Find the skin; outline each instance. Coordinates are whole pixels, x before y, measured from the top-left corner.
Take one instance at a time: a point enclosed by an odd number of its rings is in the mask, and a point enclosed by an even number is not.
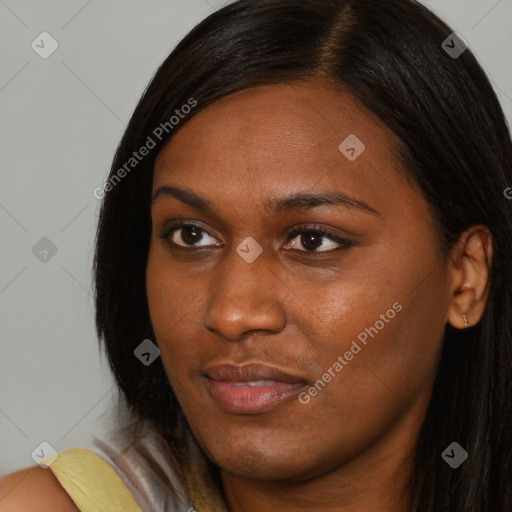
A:
[[[430,210],[421,193],[405,180],[393,152],[395,141],[388,129],[351,97],[318,81],[255,88],[236,93],[207,108],[185,124],[160,154],[155,167],[153,191],[164,184],[188,188],[213,202],[213,214],[198,211],[165,194],[152,206],[153,230],[147,269],[147,291],[152,321],[167,374],[200,446],[219,467],[230,512],[296,511],[405,512],[409,495],[407,488],[414,447],[430,394],[446,323],[464,329],[463,311],[472,326],[481,319],[488,296],[487,286],[492,258],[492,237],[485,226],[473,226],[463,233],[447,259],[441,253]],[[256,361],[271,363],[312,383],[322,377],[364,329],[372,326],[397,301],[403,307],[324,388],[305,405],[293,397],[271,410],[257,415],[226,414],[211,400],[199,371],[208,363],[228,361],[237,364]],[[0,512],[40,511],[69,512],[77,509],[52,472],[35,466],[0,478]],[[376,216],[338,205],[270,215],[261,207],[265,200],[294,191],[339,191],[363,201],[379,212]],[[297,235],[291,239],[286,235],[298,225],[318,225],[353,242],[354,246],[316,259],[306,251],[308,241]],[[178,244],[208,246],[203,251],[174,249],[158,236],[170,219],[193,220],[207,232],[195,242],[178,230],[171,236]],[[348,161],[337,148],[350,133],[357,134],[367,148],[355,161]],[[264,250],[250,265],[234,249],[251,235]],[[340,247],[339,243],[319,237],[316,253]]]
[[[58,480],[50,469],[36,466],[6,475],[0,479],[0,512],[79,512],[77,507],[60,484]]]
[[[166,372],[196,438],[206,455],[219,466],[228,505],[231,512],[288,511],[406,511],[409,494],[407,487],[416,440],[427,407],[440,354],[445,324],[464,329],[463,311],[472,326],[479,321],[485,307],[492,250],[490,232],[483,226],[473,226],[463,233],[448,259],[443,255],[430,208],[420,192],[406,180],[394,153],[396,140],[390,131],[352,97],[318,80],[287,85],[271,85],[244,90],[216,102],[184,124],[159,155],[155,166],[153,191],[165,185],[189,189],[212,202],[212,213],[202,212],[169,195],[160,195],[152,206],[153,229],[147,267],[147,292],[152,322]],[[342,370],[305,405],[294,397],[263,413],[246,415],[223,412],[212,399],[201,371],[207,364],[261,362],[272,364],[313,384],[347,351],[360,332],[376,323],[397,301],[402,307]],[[338,205],[327,205],[270,215],[262,206],[267,199],[298,192],[341,192],[369,204],[378,214]],[[302,235],[287,236],[295,226],[314,224],[354,244],[336,252],[339,243],[319,234],[315,259]],[[355,134],[367,147],[355,161],[348,160],[337,147],[350,134]],[[166,240],[158,236],[175,220],[193,221],[203,230],[195,239],[178,227]],[[235,251],[247,236],[255,238],[263,252],[250,264]]]

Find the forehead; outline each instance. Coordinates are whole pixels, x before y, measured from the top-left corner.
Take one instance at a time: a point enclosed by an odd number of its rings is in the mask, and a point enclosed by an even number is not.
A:
[[[231,191],[233,199],[255,202],[261,201],[268,196],[295,189],[335,189],[365,197],[365,201],[378,201],[378,196],[393,188],[403,187],[402,179],[396,171],[399,165],[394,153],[396,147],[394,134],[374,115],[349,94],[324,83],[314,82],[268,85],[244,90],[230,95],[205,108],[183,126],[162,150],[156,161],[153,188],[168,184],[185,184],[200,193],[211,197]],[[355,159],[347,159],[346,146],[353,146],[359,156]]]
[[[206,153],[224,161],[242,159],[247,162],[255,155],[277,160],[292,157],[310,160],[338,158],[338,145],[350,134],[356,135],[366,146],[371,145],[372,152],[391,157],[394,144],[393,134],[371,113],[349,94],[321,82],[296,82],[291,84],[275,84],[243,90],[223,98],[200,112],[183,126],[162,151],[157,161],[156,171],[163,160],[175,162],[198,160]],[[225,151],[227,143],[231,151]]]

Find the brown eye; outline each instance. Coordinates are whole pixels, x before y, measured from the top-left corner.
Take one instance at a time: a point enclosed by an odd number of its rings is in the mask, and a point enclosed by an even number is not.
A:
[[[350,242],[324,230],[319,228],[309,227],[301,227],[292,231],[289,236],[288,240],[292,239],[292,247],[288,247],[288,249],[297,250],[304,252],[328,252],[349,247],[352,245]],[[300,249],[301,246],[305,249]]]
[[[192,223],[180,222],[172,225],[165,229],[164,232],[159,235],[159,238],[164,239],[174,246],[187,248],[188,247],[205,247],[213,245],[218,247],[218,243],[210,243],[198,244],[202,241],[208,238],[208,237],[215,241],[215,239],[205,230],[197,225]]]

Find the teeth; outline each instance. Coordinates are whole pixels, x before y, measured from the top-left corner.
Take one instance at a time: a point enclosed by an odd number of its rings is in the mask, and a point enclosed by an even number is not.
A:
[[[259,381],[239,382],[235,382],[229,383],[232,385],[238,387],[251,386],[249,387],[265,386],[272,385],[276,383],[274,381],[266,380],[261,380]]]

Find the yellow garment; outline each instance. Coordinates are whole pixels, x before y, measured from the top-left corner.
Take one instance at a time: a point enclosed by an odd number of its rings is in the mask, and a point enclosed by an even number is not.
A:
[[[143,512],[121,479],[111,466],[97,454],[89,450],[81,448],[71,448],[48,457],[42,462],[50,468],[66,491],[75,503],[81,512]]]

